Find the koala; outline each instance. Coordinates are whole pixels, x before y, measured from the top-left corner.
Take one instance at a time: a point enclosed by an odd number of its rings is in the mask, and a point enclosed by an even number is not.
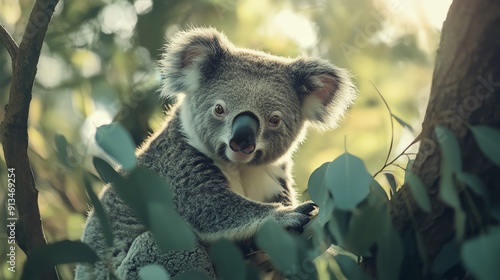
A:
[[[322,130],[336,127],[338,121],[355,98],[355,89],[346,71],[318,58],[285,58],[235,46],[222,33],[210,28],[195,28],[175,35],[167,45],[159,63],[162,75],[161,97],[178,99],[176,105],[170,110],[165,122],[137,151],[138,164],[156,172],[170,183],[176,210],[192,227],[198,239],[197,248],[181,252],[162,252],[157,246],[152,236],[119,197],[111,185],[106,187],[101,196],[101,201],[109,216],[115,238],[115,246],[110,253],[106,251],[98,218],[92,212],[86,223],[82,240],[87,243],[103,258],[111,258],[111,263],[98,262],[94,265],[78,264],[75,279],[106,279],[110,270],[123,279],[138,279],[138,268],[151,263],[160,264],[173,276],[189,270],[201,271],[216,280],[216,275],[207,252],[207,246],[221,238],[243,243],[253,238],[260,226],[268,220],[273,220],[285,228],[300,232],[316,210],[316,205],[311,202],[298,203],[293,186],[291,154],[303,140],[309,126]]]

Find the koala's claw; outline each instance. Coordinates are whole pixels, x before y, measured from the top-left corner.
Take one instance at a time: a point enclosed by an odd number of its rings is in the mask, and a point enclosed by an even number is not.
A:
[[[306,224],[310,222],[313,217],[318,214],[318,205],[312,202],[304,202],[295,208],[289,207],[279,210],[279,214],[278,221],[285,229],[295,232],[302,233]]]
[[[305,202],[296,207],[294,211],[300,213],[307,215],[311,217],[316,216],[319,210],[319,206],[313,202],[312,202],[308,201],[310,202]]]

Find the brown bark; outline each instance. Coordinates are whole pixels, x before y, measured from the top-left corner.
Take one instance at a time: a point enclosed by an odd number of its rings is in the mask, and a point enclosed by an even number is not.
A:
[[[432,206],[432,214],[426,214],[418,207],[405,186],[394,196],[390,204],[394,225],[400,233],[415,235],[415,230],[421,234],[429,264],[431,264],[443,245],[455,236],[453,210],[442,203],[439,197],[440,167],[441,152],[433,129],[436,124],[444,125],[453,131],[459,141],[463,166],[463,170],[479,176],[486,185],[493,202],[500,203],[500,170],[483,155],[466,125],[488,125],[500,130],[500,28],[500,2],[496,0],[463,0],[453,2],[442,30],[441,41],[437,55],[429,103],[423,124],[420,148],[413,169],[414,173],[419,176],[426,187],[431,198]],[[478,223],[471,223],[468,212],[467,232],[470,237],[478,232]],[[449,279],[465,279],[465,272],[459,269],[448,275]],[[419,275],[415,275],[415,279],[421,279],[429,273],[430,267],[416,269]],[[480,214],[485,214],[480,203],[476,203]],[[371,271],[374,264],[370,263],[367,268]],[[412,219],[412,215],[416,222],[416,229]],[[482,221],[483,226],[489,221]]]
[[[2,31],[0,39],[11,55],[13,68],[12,80],[8,104],[5,107],[5,117],[0,129],[5,159],[8,168],[14,168],[16,189],[15,194],[15,202],[18,218],[16,225],[16,239],[20,248],[29,256],[32,251],[46,244],[43,231],[38,205],[38,192],[36,188],[27,153],[28,143],[28,133],[27,135],[29,107],[32,95],[32,89],[42,45],[47,28],[58,0],[37,0],[32,11],[24,34],[18,49],[15,43],[5,29],[1,26]],[[39,279],[57,279],[57,273],[54,269],[44,275]]]

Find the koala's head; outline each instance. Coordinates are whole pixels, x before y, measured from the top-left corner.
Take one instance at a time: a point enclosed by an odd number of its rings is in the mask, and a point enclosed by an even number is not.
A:
[[[345,70],[336,67],[324,60],[315,58],[283,58],[256,51],[236,47],[222,34],[213,29],[194,29],[178,33],[167,46],[165,54],[160,62],[164,81],[161,94],[165,97],[172,97],[180,93],[185,94],[181,107],[181,118],[184,129],[191,144],[203,152],[222,161],[253,165],[274,162],[290,152],[303,138],[308,124],[322,130],[335,127],[338,121],[355,97],[355,90]]]

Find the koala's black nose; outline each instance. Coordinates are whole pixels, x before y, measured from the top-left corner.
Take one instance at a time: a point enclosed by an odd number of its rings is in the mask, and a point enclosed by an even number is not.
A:
[[[247,154],[253,153],[256,147],[256,139],[259,128],[259,122],[257,117],[253,113],[249,112],[244,112],[237,115],[233,120],[231,137],[229,145],[232,150],[236,152],[241,152]]]

